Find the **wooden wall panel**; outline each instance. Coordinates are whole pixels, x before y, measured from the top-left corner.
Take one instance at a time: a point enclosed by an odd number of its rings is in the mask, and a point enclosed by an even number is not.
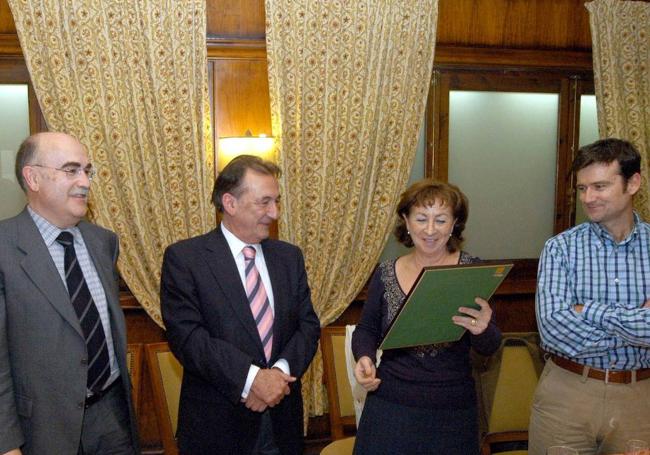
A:
[[[440,0],[437,43],[448,45],[521,49],[546,49],[591,50],[588,16],[584,4],[587,0]],[[209,36],[227,39],[263,39],[265,27],[264,0],[207,0],[207,32]],[[0,0],[0,34],[15,34],[15,25],[6,0]]]
[[[439,0],[439,19],[437,33],[437,43],[443,44],[482,47],[585,50],[591,50],[591,43],[587,10],[584,7],[585,0]]]
[[[206,0],[207,35],[231,38],[242,38],[257,39],[264,38],[265,32],[264,0]],[[0,34],[16,34],[16,29],[7,0],[0,0]]]
[[[437,42],[442,44],[483,47],[584,50],[591,50],[588,16],[584,4],[587,0],[439,0],[439,17]],[[209,36],[225,38],[260,39],[264,37],[265,22],[264,11],[264,0],[207,0],[207,30]]]
[[[235,38],[260,39],[265,37],[265,12],[263,0],[207,0],[206,6],[207,10],[207,35],[212,36]]]
[[[267,63],[265,59],[216,59],[211,61],[214,66],[214,84],[213,88],[214,98],[214,123],[217,137],[241,136],[249,129],[253,135],[265,134],[272,135],[268,80],[267,75]]]
[[[16,30],[14,21],[7,0],[0,0],[0,34],[16,34]]]
[[[590,50],[591,44],[587,11],[584,7],[585,0],[440,0],[437,43],[448,45],[521,49],[545,49]],[[265,30],[264,0],[207,0],[207,36],[225,39],[237,39],[260,40],[264,38]],[[0,34],[16,34],[15,25],[6,0],[0,0]]]

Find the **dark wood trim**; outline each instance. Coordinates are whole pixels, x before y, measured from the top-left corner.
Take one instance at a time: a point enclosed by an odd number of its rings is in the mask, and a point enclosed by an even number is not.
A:
[[[21,57],[23,55],[19,40],[17,34],[0,33],[0,55],[4,56]]]
[[[576,176],[571,170],[573,161],[579,148],[580,115],[581,109],[581,94],[582,80],[574,80],[572,86],[571,95],[574,108],[572,112],[573,116],[570,121],[572,122],[571,137],[569,156],[567,156],[567,174],[566,181],[568,186],[566,195],[567,213],[567,228],[575,225],[577,212],[576,207]],[[593,85],[593,81],[589,82]]]
[[[26,84],[28,87],[28,107],[30,134],[48,130],[47,126],[35,93],[26,64],[22,56],[6,56],[2,55],[0,50],[0,83],[5,84]]]
[[[15,83],[26,84],[30,83],[30,78],[28,70],[24,60],[21,56],[8,56],[0,55],[0,82],[8,84]]]
[[[133,294],[129,291],[120,291],[120,304],[124,312],[130,311],[144,311],[144,309],[137,300]]]
[[[538,259],[507,259],[504,261],[512,262],[514,265],[512,270],[494,294],[496,296],[530,295],[536,293],[536,280],[538,264]]]
[[[507,70],[497,69],[491,71],[487,70],[445,70],[444,73],[448,75],[449,83],[449,90],[503,91],[504,92],[511,92],[524,91],[534,93],[559,93],[561,85],[560,79],[557,75],[538,71],[518,70]]]
[[[438,84],[439,75],[436,71],[432,71],[426,103],[425,110],[425,145],[424,168],[424,178],[433,178],[433,171],[435,163],[434,156],[434,151],[438,149],[434,142],[440,135],[438,129],[439,125],[435,120],[434,112],[437,112],[436,102],[439,98],[438,88]]]
[[[435,104],[432,106],[435,110],[432,115],[435,126],[434,132],[437,136],[434,139],[435,149],[431,151],[432,175],[435,179],[446,182],[448,179],[448,163],[449,141],[449,101],[450,79],[449,74],[443,74],[436,70],[436,94]],[[425,152],[429,155],[429,149]]]
[[[558,136],[556,166],[555,193],[555,209],[554,232],[559,233],[570,227],[571,211],[568,201],[570,194],[570,188],[569,171],[571,164],[572,148],[576,131],[574,127],[576,111],[575,102],[575,79],[570,79],[566,78],[561,80],[558,110]]]
[[[260,39],[227,39],[208,36],[206,39],[207,47],[207,52],[208,58],[248,59],[246,60],[266,59],[266,45],[264,40]]]
[[[438,43],[435,50],[434,65],[448,67],[499,68],[530,68],[545,69],[552,68],[564,70],[592,71],[592,53],[587,51],[548,50],[530,49],[508,49],[446,45]],[[207,36],[208,55],[212,57],[259,58],[266,58],[266,44],[264,39],[242,39]]]
[[[516,68],[535,68],[592,71],[592,53],[587,51],[552,50],[534,49],[514,49],[479,47],[458,46],[438,44],[435,51],[434,65],[450,67],[469,67],[476,68],[485,67]]]
[[[434,65],[438,67],[453,68],[483,68],[518,69],[516,68],[571,70],[592,72],[592,53],[587,51],[550,50],[530,49],[506,49],[482,47],[457,46],[438,44],[435,50]],[[206,39],[209,58],[229,58],[266,59],[266,44],[264,39],[243,39],[208,36]]]
[[[28,107],[29,111],[30,133],[33,134],[40,132],[47,131],[48,128],[34,89],[32,84],[30,80],[28,83]]]
[[[501,68],[480,69],[470,68],[439,68],[434,69],[433,80],[434,88],[428,96],[426,118],[428,129],[425,155],[426,175],[444,181],[448,180],[449,142],[449,90],[456,90],[552,93],[559,95],[556,161],[554,233],[559,233],[572,226],[575,219],[575,186],[574,177],[570,175],[571,164],[577,150],[579,128],[580,94],[589,93],[593,86],[592,76],[589,72],[560,70],[551,68],[542,70],[530,68],[505,69]],[[434,136],[431,140],[429,134]]]
[[[576,217],[576,205],[577,201],[576,192],[576,175],[570,172],[571,165],[579,149],[580,114],[582,109],[581,102],[581,96],[587,94],[593,95],[595,91],[594,80],[575,79],[574,82],[574,90],[572,90],[572,95],[574,99],[575,110],[573,120],[574,130],[572,140],[572,145],[569,156],[567,158],[567,171],[568,175],[567,179],[567,197],[568,210],[569,215],[567,228],[575,225]]]

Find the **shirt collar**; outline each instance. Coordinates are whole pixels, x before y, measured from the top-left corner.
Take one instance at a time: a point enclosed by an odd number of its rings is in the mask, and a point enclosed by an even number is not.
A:
[[[261,252],[261,244],[252,244],[246,243],[241,240],[237,237],[227,228],[223,222],[220,225],[223,234],[230,249],[232,254],[235,258],[242,253],[243,248],[247,246],[251,246],[255,248],[257,255]]]
[[[633,226],[632,230],[625,239],[620,242],[616,242],[611,234],[598,223],[592,222],[589,223],[592,231],[596,236],[596,238],[602,246],[606,243],[610,243],[614,245],[624,245],[629,244],[633,247],[633,243],[638,237],[638,226],[640,222],[640,216],[635,212],[633,212]]]
[[[66,231],[72,233],[74,238],[76,239],[80,233],[79,228],[76,226],[65,229],[61,229],[50,222],[36,212],[28,205],[27,209],[29,213],[36,225],[45,243],[48,247],[54,243],[61,232]]]

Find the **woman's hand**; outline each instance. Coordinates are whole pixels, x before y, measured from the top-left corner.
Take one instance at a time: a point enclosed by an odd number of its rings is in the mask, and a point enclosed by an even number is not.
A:
[[[354,374],[357,381],[366,391],[373,391],[377,389],[381,381],[380,379],[376,378],[376,368],[372,360],[367,356],[363,356],[357,362],[354,369]]]
[[[478,335],[484,332],[487,328],[490,322],[492,315],[492,311],[487,301],[478,297],[474,301],[480,306],[480,310],[466,307],[461,307],[457,310],[466,316],[453,316],[452,319],[455,324],[465,328],[474,335]]]

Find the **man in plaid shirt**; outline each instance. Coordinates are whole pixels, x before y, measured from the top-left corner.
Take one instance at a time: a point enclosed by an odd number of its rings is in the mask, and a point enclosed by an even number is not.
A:
[[[581,148],[571,168],[576,173],[578,194],[589,220],[548,240],[539,262],[536,312],[543,347],[548,353],[548,360],[535,395],[530,424],[529,454],[543,454],[550,445],[567,445],[587,454],[623,452],[628,439],[650,439],[650,299],[650,225],[642,221],[633,209],[633,198],[641,186],[640,155],[630,142],[617,139],[605,139]]]

